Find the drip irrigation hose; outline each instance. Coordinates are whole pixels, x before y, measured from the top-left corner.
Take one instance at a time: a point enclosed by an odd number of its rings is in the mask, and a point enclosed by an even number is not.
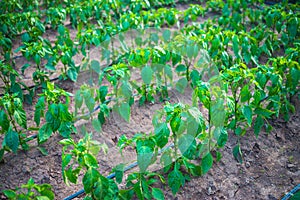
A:
[[[71,200],[85,193],[84,189],[82,189],[73,194],[63,199],[66,200]],[[139,166],[138,165],[137,161],[133,163],[129,165],[128,165],[124,168],[124,172],[125,172],[131,169],[137,167],[135,166]],[[166,150],[175,146],[174,145],[173,143],[159,150],[158,153],[159,155],[165,151]],[[116,174],[114,173],[112,173],[105,177],[112,180],[114,178]]]
[[[283,200],[287,200],[291,197],[299,190],[300,190],[300,184],[299,184],[294,188],[281,199]]]

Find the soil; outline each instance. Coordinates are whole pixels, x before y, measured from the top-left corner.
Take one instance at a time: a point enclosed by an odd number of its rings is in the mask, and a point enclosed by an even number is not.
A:
[[[281,118],[270,121],[274,129],[269,133],[263,132],[256,138],[251,128],[241,139],[241,144],[244,162],[240,164],[233,159],[232,150],[236,143],[237,139],[233,133],[229,133],[229,139],[226,145],[221,151],[223,158],[205,175],[201,177],[194,177],[189,181],[185,185],[175,197],[167,187],[163,189],[166,199],[205,199],[209,200],[228,199],[267,199],[272,200],[279,199],[296,185],[300,183],[300,112],[299,99],[295,103],[297,109],[288,122],[284,122]],[[44,156],[38,148],[35,140],[30,143],[31,147],[29,151],[20,151],[16,154],[7,153],[4,158],[4,162],[0,163],[0,190],[14,188],[23,184],[31,177],[39,184],[44,183],[50,183],[53,187],[57,199],[62,199],[74,193],[83,188],[81,181],[76,185],[66,186],[62,179],[61,162],[62,147],[58,142],[63,138],[59,135],[53,135],[47,142],[41,145],[48,151],[48,155]],[[114,140],[124,134],[129,138],[139,132],[148,133],[153,130],[152,117],[156,111],[162,108],[164,104],[160,102],[139,106],[137,102],[132,106],[130,123],[125,122],[118,114],[112,112],[102,129],[101,133],[94,133],[94,139],[107,145],[109,149],[107,154],[100,153],[98,157],[100,172],[104,175],[108,175],[113,167],[120,163],[130,163],[135,160],[135,152],[131,149],[127,149],[121,156]],[[76,83],[68,81],[58,81],[57,84],[69,92],[73,93],[89,80],[90,74],[86,72],[81,72]],[[183,95],[172,89],[169,94],[171,103],[180,102],[191,104],[191,90],[186,90]],[[29,123],[33,123],[34,106],[25,105],[25,109],[28,114]],[[94,130],[88,121],[79,121],[75,124],[79,131],[84,124],[87,130]],[[31,76],[31,71],[27,71],[23,81],[30,84]],[[17,66],[21,67],[27,61],[23,58],[17,58]],[[82,59],[81,55],[74,57],[76,64],[80,64]],[[50,42],[55,40],[55,33],[48,34]],[[76,139],[83,137],[80,132],[72,136]],[[76,30],[71,29],[70,34],[74,37]],[[0,199],[5,199],[4,195],[0,193]],[[70,106],[74,108],[73,101]],[[98,56],[92,54],[92,58]]]

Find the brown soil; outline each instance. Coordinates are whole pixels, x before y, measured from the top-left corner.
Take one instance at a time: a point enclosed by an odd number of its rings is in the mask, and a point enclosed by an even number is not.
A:
[[[230,132],[228,141],[224,149],[221,150],[223,157],[220,162],[214,164],[213,168],[204,177],[195,177],[185,184],[178,194],[174,197],[171,192],[167,187],[163,189],[166,199],[258,199],[279,199],[287,192],[300,182],[300,109],[298,104],[297,111],[287,123],[279,119],[271,121],[274,128],[270,133],[261,133],[257,139],[252,130],[248,130],[246,134],[241,140],[241,145],[244,157],[244,161],[242,165],[235,161],[232,154],[232,150],[236,143],[237,137]],[[36,183],[50,183],[53,187],[57,199],[62,199],[70,195],[83,188],[81,182],[77,185],[66,186],[62,179],[61,166],[61,151],[62,147],[58,142],[63,138],[59,135],[55,135],[42,145],[50,153],[45,157],[36,147],[36,142],[31,142],[32,148],[28,151],[20,151],[16,154],[11,153],[7,153],[4,158],[4,162],[0,164],[0,190],[13,188],[27,182],[30,177],[34,179]],[[137,102],[132,106],[130,123],[126,123],[119,115],[113,112],[103,127],[102,133],[94,133],[94,139],[106,144],[110,148],[106,156],[102,153],[97,157],[100,165],[100,172],[104,175],[108,175],[113,167],[119,163],[131,163],[135,158],[134,151],[129,149],[121,156],[113,140],[115,137],[119,138],[123,133],[130,137],[139,132],[149,132],[153,130],[151,121],[154,113],[163,107],[163,103],[158,102],[152,105],[148,104],[140,107]],[[89,79],[89,73],[81,73],[76,83],[72,83],[67,81],[59,81],[58,85],[70,92],[74,92],[85,82]],[[191,104],[191,90],[186,90],[185,94],[181,94],[176,91],[170,90],[171,103],[180,102]],[[33,114],[34,110],[32,106],[26,105],[25,109],[32,124]],[[84,124],[88,130],[94,130],[87,121],[80,121],[75,124],[79,129]],[[17,65],[20,66],[26,61],[22,58],[17,60]],[[82,55],[74,58],[77,64],[81,63]],[[31,75],[25,75],[24,80],[30,83]],[[80,133],[72,136],[77,139],[83,137]],[[52,42],[55,34],[48,34]],[[5,199],[4,195],[0,193],[0,199]],[[71,35],[76,34],[75,30],[71,30]],[[27,73],[31,74],[29,70]]]

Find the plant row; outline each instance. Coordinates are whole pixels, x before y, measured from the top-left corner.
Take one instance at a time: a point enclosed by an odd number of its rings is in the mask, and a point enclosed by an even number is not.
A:
[[[192,175],[204,175],[221,156],[220,150],[226,143],[230,132],[234,133],[238,139],[232,155],[241,163],[243,158],[240,143],[241,138],[251,126],[257,137],[263,128],[267,131],[271,130],[270,120],[283,114],[287,121],[294,108],[290,101],[292,97],[299,95],[300,68],[299,63],[299,28],[297,6],[290,5],[270,7],[263,10],[250,9],[244,1],[230,2],[224,4],[220,3],[223,15],[213,21],[209,20],[199,25],[187,25],[179,32],[173,33],[169,30],[165,30],[160,34],[150,34],[149,38],[135,38],[132,47],[119,37],[122,48],[115,48],[105,44],[101,46],[105,53],[102,58],[109,60],[113,58],[116,62],[109,66],[101,66],[97,60],[87,60],[87,68],[99,76],[99,88],[84,85],[75,94],[75,114],[69,111],[70,94],[46,82],[43,92],[36,106],[34,118],[38,132],[38,142],[45,142],[55,131],[68,138],[60,142],[64,145],[62,159],[63,175],[65,182],[76,183],[80,172],[84,172],[83,183],[87,199],[103,199],[108,198],[131,199],[134,195],[140,199],[163,199],[164,195],[161,189],[157,187],[157,183],[167,184],[175,195]],[[99,166],[96,157],[103,146],[92,140],[90,134],[78,142],[72,140],[69,135],[76,130],[73,123],[79,113],[91,122],[96,131],[100,131],[111,110],[116,111],[126,120],[130,121],[130,108],[137,96],[141,105],[148,102],[154,102],[158,94],[163,102],[168,100],[168,90],[175,87],[180,92],[184,92],[187,87],[191,87],[193,105],[177,104],[167,104],[153,118],[154,133],[140,133],[129,139],[125,136],[120,137],[118,144],[121,150],[131,145],[137,153],[138,172],[130,173],[125,180],[125,187],[119,190],[118,185],[124,181],[124,163],[115,167],[116,179],[111,181],[99,173]],[[27,149],[25,136],[18,131],[19,127],[26,128],[26,114],[23,109],[20,93],[3,95],[0,125],[5,136],[1,153],[5,150],[17,151],[19,145]],[[10,86],[21,87],[20,83],[7,80],[8,76],[15,77],[19,74],[7,64],[7,76],[0,77]],[[148,168],[158,161],[166,174],[151,172]],[[131,78],[131,72],[140,70],[142,82],[137,82]],[[40,194],[53,200],[53,196],[42,193],[43,189],[36,189]],[[17,194],[13,191],[5,191],[6,195],[15,198]],[[170,144],[175,145],[159,155],[159,150],[165,149]],[[275,56],[280,49],[284,49],[284,56]],[[135,18],[131,17],[136,24],[129,23],[129,27],[140,24]],[[96,118],[94,114],[96,104],[99,111]],[[41,118],[45,118],[46,123],[40,124]],[[110,101],[116,101],[111,108],[109,104]],[[61,27],[60,33],[68,29]],[[200,108],[204,108],[207,112],[200,112]],[[156,15],[153,19],[159,19]]]

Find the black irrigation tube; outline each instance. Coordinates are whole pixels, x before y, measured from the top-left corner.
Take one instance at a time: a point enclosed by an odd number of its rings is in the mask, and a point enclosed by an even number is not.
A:
[[[71,200],[85,193],[84,189],[82,189],[73,194],[63,199],[66,200]],[[138,165],[137,161],[129,165],[124,168],[124,172],[128,171],[129,170],[136,167],[137,165],[138,167]],[[159,150],[158,153],[159,155],[165,151],[166,150],[173,147],[174,145],[173,143]],[[112,180],[114,178],[116,174],[114,173],[112,173],[105,177]]]
[[[299,184],[294,188],[281,199],[282,200],[287,200],[291,197],[299,190],[300,190],[300,184]]]

